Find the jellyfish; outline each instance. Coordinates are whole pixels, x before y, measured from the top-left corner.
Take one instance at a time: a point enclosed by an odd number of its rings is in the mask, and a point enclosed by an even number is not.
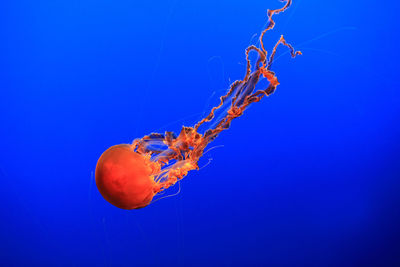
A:
[[[219,105],[213,107],[208,115],[191,127],[183,127],[178,135],[172,132],[158,133],[152,133],[134,141],[130,144],[121,144],[110,147],[99,158],[96,166],[95,177],[97,187],[102,196],[111,204],[122,209],[138,209],[148,206],[155,196],[178,182],[186,176],[190,170],[199,170],[198,162],[208,144],[212,141],[223,131],[229,128],[233,119],[241,116],[246,108],[251,104],[259,101],[265,96],[270,96],[279,84],[277,77],[271,68],[277,48],[281,44],[288,48],[293,58],[302,53],[296,50],[281,36],[273,48],[269,57],[263,43],[264,34],[275,26],[273,16],[286,10],[291,4],[293,0],[280,0],[285,3],[281,9],[267,10],[268,22],[267,26],[261,33],[259,39],[259,46],[251,45],[245,50],[246,60],[246,71],[243,80],[237,80],[231,84],[225,95],[221,96]],[[268,85],[263,89],[256,90],[256,86],[263,77],[267,79]],[[249,58],[250,52],[255,52],[258,56],[253,68]],[[211,124],[208,128],[203,130],[199,129],[205,124]]]

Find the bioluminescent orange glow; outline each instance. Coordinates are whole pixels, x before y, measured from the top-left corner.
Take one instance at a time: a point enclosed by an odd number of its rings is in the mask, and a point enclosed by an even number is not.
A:
[[[173,132],[153,133],[142,138],[134,140],[132,144],[123,144],[112,146],[103,153],[97,163],[95,175],[97,187],[104,198],[114,206],[124,209],[136,209],[144,207],[150,204],[154,196],[173,185],[186,176],[190,170],[199,170],[198,162],[208,144],[212,141],[224,130],[228,129],[233,119],[241,116],[246,108],[251,104],[259,101],[265,96],[271,95],[279,84],[277,77],[271,69],[277,47],[281,44],[289,48],[292,58],[302,53],[296,50],[281,36],[273,48],[269,57],[263,43],[264,34],[273,28],[275,23],[272,19],[274,15],[284,11],[291,5],[292,0],[282,0],[285,4],[282,8],[274,10],[268,10],[268,25],[261,33],[258,46],[251,45],[246,50],[246,58],[247,64],[244,79],[233,82],[226,94],[220,97],[220,104],[212,109],[208,115],[192,127],[183,127],[180,133],[176,136]],[[266,78],[269,83],[265,89],[255,90],[256,86],[262,78]],[[258,54],[258,58],[252,70],[249,53],[253,51]],[[199,127],[207,123],[213,125],[204,131],[200,131]],[[221,111],[222,115],[216,116],[216,111]]]

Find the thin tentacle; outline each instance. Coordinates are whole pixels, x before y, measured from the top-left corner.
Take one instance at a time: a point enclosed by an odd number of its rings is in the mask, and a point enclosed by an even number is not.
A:
[[[267,52],[264,46],[263,39],[264,36],[266,32],[274,28],[275,24],[274,20],[272,19],[273,15],[278,14],[281,12],[283,12],[288,8],[289,8],[292,3],[292,0],[281,0],[281,2],[286,2],[286,3],[282,8],[273,10],[267,10],[267,14],[269,22],[269,25],[261,32],[260,39],[260,45],[263,52],[267,57]]]
[[[277,46],[278,48],[279,44],[282,44],[289,48],[292,58],[297,57],[295,56],[303,54],[300,52],[302,51],[295,51],[295,50],[291,44],[287,43],[282,34],[279,40],[275,45],[269,58],[267,68],[265,69],[269,70],[271,68],[275,54],[276,54]]]

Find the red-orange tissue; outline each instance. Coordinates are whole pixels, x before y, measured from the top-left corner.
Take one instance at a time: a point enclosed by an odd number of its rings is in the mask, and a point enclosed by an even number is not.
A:
[[[102,154],[97,163],[95,175],[96,183],[98,189],[104,198],[113,205],[122,209],[135,209],[147,206],[153,198],[154,194],[154,181],[151,176],[152,172],[152,162],[147,159],[133,150],[131,145],[123,144],[110,147]]]

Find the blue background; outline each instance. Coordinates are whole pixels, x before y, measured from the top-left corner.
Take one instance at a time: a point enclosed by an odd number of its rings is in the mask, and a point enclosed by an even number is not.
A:
[[[245,64],[244,49],[256,41],[252,36],[261,31],[266,21],[266,10],[281,7],[282,3],[273,0],[221,1],[113,1],[109,0],[31,1],[1,1],[0,14],[0,204],[0,262],[5,265],[41,265],[108,266],[119,264],[128,266],[155,265],[165,266],[276,265],[320,266],[389,265],[400,264],[400,193],[400,123],[398,2],[383,3],[379,1],[295,1],[290,9],[276,16],[277,27],[266,35],[266,47],[271,48],[281,34],[304,54],[296,59],[290,58],[285,48],[281,47],[273,67],[281,84],[274,95],[252,106],[209,146],[219,146],[206,154],[199,165],[205,168],[190,173],[180,184],[181,192],[176,196],[161,200],[141,210],[126,211],[113,207],[101,197],[93,180],[97,158],[110,146],[131,141],[151,132],[179,131],[182,125],[191,126],[216,103],[232,81],[243,78]],[[178,184],[168,192],[172,195],[178,191]]]

